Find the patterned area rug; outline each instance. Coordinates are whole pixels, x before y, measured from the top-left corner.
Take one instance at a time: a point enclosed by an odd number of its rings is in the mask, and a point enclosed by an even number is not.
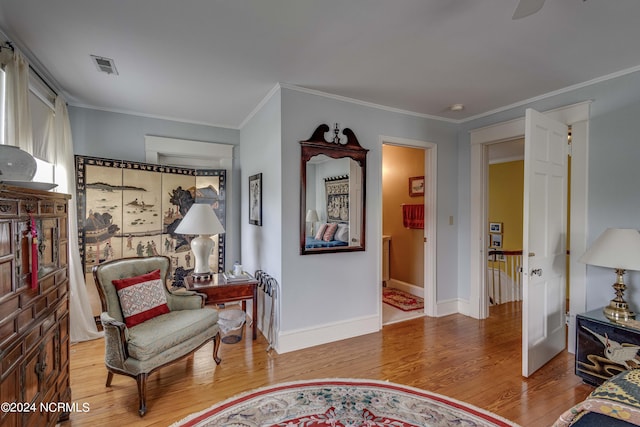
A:
[[[321,427],[403,427],[474,426],[482,427],[517,426],[511,422],[487,411],[447,397],[419,389],[392,383],[373,380],[341,379],[324,379],[285,383],[269,386],[236,396],[177,422],[171,427]]]
[[[383,290],[383,302],[404,311],[410,311],[422,309],[424,308],[424,299],[401,290],[394,288],[385,287]]]

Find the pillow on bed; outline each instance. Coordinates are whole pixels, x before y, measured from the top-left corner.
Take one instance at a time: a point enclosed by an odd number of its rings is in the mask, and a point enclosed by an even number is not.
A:
[[[327,226],[326,222],[318,227],[318,229],[314,238],[317,240],[322,240]]]
[[[338,223],[330,223],[332,224],[327,224],[322,240],[328,242],[334,239],[334,236],[338,227]]]
[[[348,242],[349,236],[349,228],[348,224],[340,223],[335,234],[334,239],[339,241]]]

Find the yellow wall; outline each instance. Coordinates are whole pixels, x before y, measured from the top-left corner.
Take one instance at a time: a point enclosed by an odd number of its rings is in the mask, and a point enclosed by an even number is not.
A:
[[[424,247],[423,242],[424,230],[418,229],[407,229],[403,227],[401,204],[424,204],[424,197],[409,197],[409,177],[423,176],[425,168],[424,158],[425,154],[423,149],[383,145],[383,180],[382,184],[383,198],[383,235],[391,235],[390,254],[390,277],[394,279],[418,286],[424,287]]]
[[[523,216],[524,165],[524,160],[489,165],[489,222],[503,222],[502,250],[521,250],[523,232],[522,228]]]

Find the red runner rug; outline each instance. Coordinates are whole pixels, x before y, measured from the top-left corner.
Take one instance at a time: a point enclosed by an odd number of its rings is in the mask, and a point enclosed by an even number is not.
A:
[[[514,426],[517,425],[490,412],[448,397],[403,385],[373,380],[347,379],[324,379],[276,384],[233,397],[175,423],[172,427],[221,427],[225,426],[244,427],[252,426],[271,427],[412,427],[475,426],[479,427]]]
[[[401,290],[394,288],[387,288],[383,288],[383,302],[404,311],[409,311],[424,309],[424,299]]]

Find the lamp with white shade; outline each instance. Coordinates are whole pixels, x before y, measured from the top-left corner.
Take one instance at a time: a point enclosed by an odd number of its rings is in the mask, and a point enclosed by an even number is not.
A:
[[[591,265],[616,269],[617,280],[613,285],[616,296],[604,309],[605,316],[611,320],[626,320],[635,318],[635,314],[630,310],[628,304],[623,297],[626,286],[623,279],[626,270],[640,270],[640,232],[635,229],[628,229],[608,228],[595,240],[591,246],[580,259],[581,262]]]
[[[314,209],[309,209],[306,214],[306,222],[310,222],[311,223],[310,230],[310,235],[313,236],[314,234],[314,224],[319,221],[318,215],[316,210]]]
[[[198,235],[191,240],[191,250],[193,251],[195,259],[195,266],[192,275],[195,280],[211,280],[212,274],[209,265],[209,258],[215,242],[209,237],[226,232],[224,228],[210,205],[198,203],[194,203],[175,230],[177,234]]]

